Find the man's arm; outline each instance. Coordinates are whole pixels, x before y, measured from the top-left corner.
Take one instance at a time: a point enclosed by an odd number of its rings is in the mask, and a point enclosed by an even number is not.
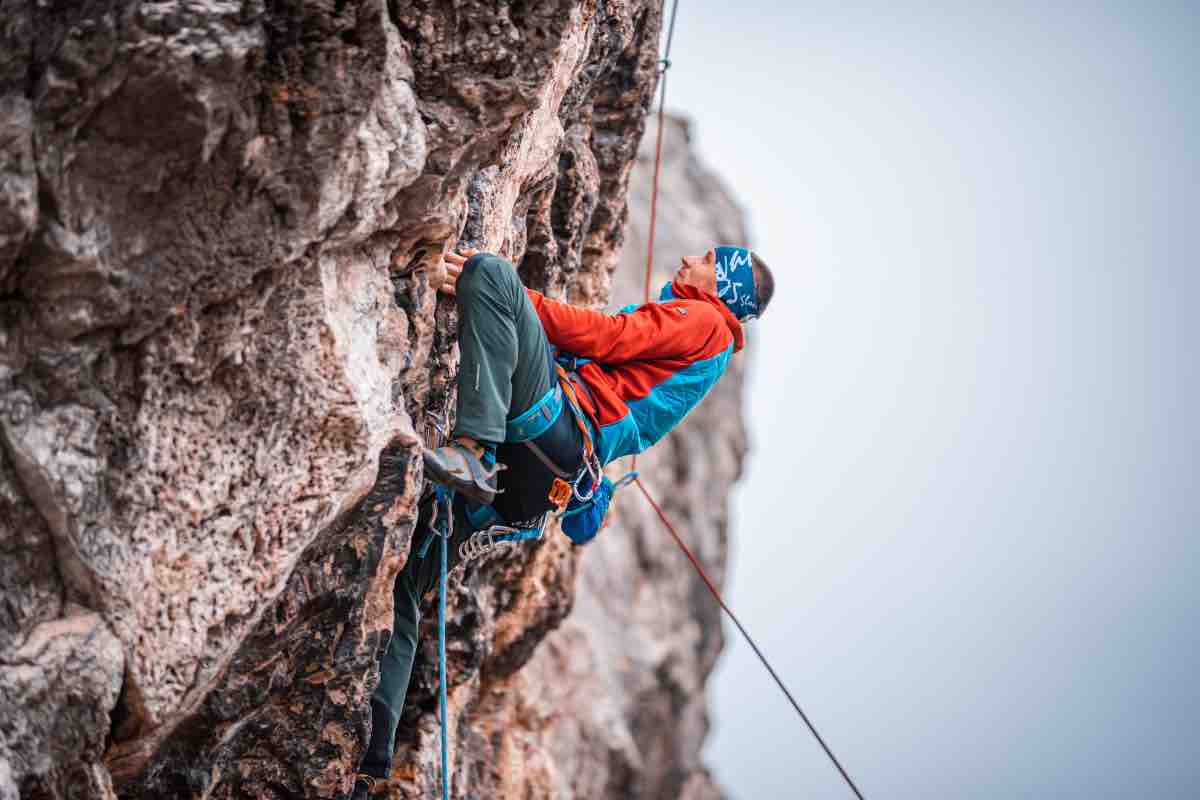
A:
[[[550,342],[561,350],[579,356],[614,365],[631,361],[701,357],[719,352],[728,346],[729,333],[720,313],[706,303],[685,301],[668,304],[647,304],[630,313],[612,315],[549,299],[539,292],[526,288],[527,292]]]
[[[526,288],[528,295],[550,342],[564,352],[613,365],[639,360],[676,359],[692,360],[715,355],[728,346],[731,335],[719,312],[706,303],[685,301],[668,304],[648,304],[630,312],[612,315],[545,298],[540,292]],[[463,249],[456,253],[445,253],[444,258],[447,274],[440,290],[454,295],[457,281],[467,261],[480,253],[473,249]]]

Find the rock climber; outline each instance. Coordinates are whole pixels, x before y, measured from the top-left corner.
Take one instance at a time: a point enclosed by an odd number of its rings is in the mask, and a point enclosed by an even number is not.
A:
[[[424,450],[425,477],[454,491],[450,567],[479,550],[476,542],[493,531],[541,531],[549,512],[562,513],[564,533],[580,544],[596,536],[614,487],[600,468],[616,458],[645,451],[679,423],[724,373],[730,356],[744,347],[743,324],[763,314],[775,290],[771,271],[758,255],[743,247],[717,246],[701,256],[685,256],[656,301],[609,314],[556,301],[523,286],[513,265],[498,255],[467,249],[445,254],[446,279],[440,290],[456,296],[460,355],[455,427],[446,446]],[[355,784],[353,799],[365,798],[387,775],[416,650],[421,598],[436,585],[441,559],[419,556],[421,538],[436,514],[432,491],[421,502],[412,551],[395,584],[393,632],[380,664],[380,680],[372,698],[372,733]]]

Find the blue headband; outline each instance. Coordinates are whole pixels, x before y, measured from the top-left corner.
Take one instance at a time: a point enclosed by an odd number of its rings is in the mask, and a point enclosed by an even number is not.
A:
[[[745,321],[756,317],[758,313],[757,298],[754,280],[751,251],[745,248],[732,246],[719,246],[715,248],[717,289],[718,296],[739,320]]]
[[[753,268],[749,249],[731,246],[719,246],[715,248],[716,258],[716,272],[718,296],[739,320],[744,321],[755,318],[758,312],[757,299],[753,275]],[[677,299],[672,288],[672,282],[668,281],[660,290],[659,303]]]

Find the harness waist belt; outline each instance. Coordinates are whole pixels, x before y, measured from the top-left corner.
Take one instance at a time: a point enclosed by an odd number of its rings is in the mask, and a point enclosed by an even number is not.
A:
[[[518,417],[507,422],[505,443],[522,443],[538,438],[552,426],[563,410],[564,398],[561,386],[556,381],[554,386],[548,391],[529,409]]]
[[[563,451],[563,430],[555,427],[567,424],[562,418],[568,406],[568,400],[561,384],[555,374],[554,385],[526,411],[516,418],[507,422],[505,443],[510,444],[523,444],[555,476],[564,480],[573,480],[578,470],[560,465],[576,462],[579,455],[575,452]]]

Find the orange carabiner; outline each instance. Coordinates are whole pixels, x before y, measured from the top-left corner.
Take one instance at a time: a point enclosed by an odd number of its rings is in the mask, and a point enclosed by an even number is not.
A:
[[[558,512],[563,512],[573,493],[571,484],[559,478],[555,478],[553,482],[549,493],[548,498],[555,506]]]

